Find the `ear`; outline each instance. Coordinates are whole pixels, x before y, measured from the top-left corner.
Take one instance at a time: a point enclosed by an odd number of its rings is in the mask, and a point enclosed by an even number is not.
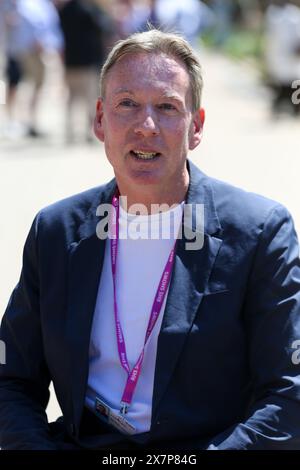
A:
[[[97,98],[96,111],[96,115],[94,121],[94,132],[97,138],[102,142],[104,142],[104,138],[103,121],[103,102],[101,98]]]
[[[197,147],[200,143],[202,139],[204,122],[205,120],[205,112],[204,108],[199,108],[193,115],[192,125],[190,134],[189,139],[189,150],[192,150]]]

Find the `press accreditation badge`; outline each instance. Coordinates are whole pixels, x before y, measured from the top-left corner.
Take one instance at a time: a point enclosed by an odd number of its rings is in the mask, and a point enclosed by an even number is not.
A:
[[[130,424],[123,416],[112,411],[108,405],[101,399],[97,397],[95,400],[95,410],[98,416],[107,423],[117,429],[122,433],[131,435],[136,433],[135,427]]]

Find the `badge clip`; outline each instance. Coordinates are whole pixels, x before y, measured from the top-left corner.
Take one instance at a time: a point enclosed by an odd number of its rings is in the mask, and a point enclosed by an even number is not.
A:
[[[127,403],[123,402],[121,402],[120,413],[123,415],[127,414],[129,405]]]

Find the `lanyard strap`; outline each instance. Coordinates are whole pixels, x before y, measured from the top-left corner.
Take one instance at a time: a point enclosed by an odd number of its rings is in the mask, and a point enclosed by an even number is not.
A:
[[[132,401],[132,399],[141,371],[145,348],[147,342],[159,316],[169,284],[173,267],[176,241],[171,251],[164,269],[156,292],[151,311],[145,336],[144,345],[137,361],[131,371],[129,365],[127,358],[126,349],[123,332],[119,316],[116,295],[116,269],[118,248],[119,232],[119,193],[117,192],[113,197],[112,203],[113,207],[111,221],[111,262],[113,282],[113,295],[114,313],[118,351],[120,362],[128,377],[126,382],[121,401],[121,413],[125,415]]]

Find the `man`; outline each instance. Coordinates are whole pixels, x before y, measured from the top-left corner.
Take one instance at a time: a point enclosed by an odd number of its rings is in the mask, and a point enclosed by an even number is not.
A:
[[[297,240],[290,215],[280,204],[241,190],[206,176],[187,160],[187,153],[201,142],[204,118],[201,102],[202,77],[199,61],[187,42],[177,36],[153,30],[131,36],[116,45],[103,65],[95,125],[96,136],[105,144],[106,154],[114,169],[115,179],[106,185],[64,200],[41,211],[35,219],[25,245],[21,279],[12,296],[2,323],[1,336],[7,351],[6,364],[0,367],[0,402],[1,444],[4,449],[131,448],[234,450],[275,449],[300,449],[300,372],[298,348],[299,340],[300,270]],[[48,425],[45,410],[49,396],[48,387],[51,379],[63,414],[63,419]],[[174,228],[169,237],[158,236],[167,219]],[[204,206],[204,224],[200,215]]]

